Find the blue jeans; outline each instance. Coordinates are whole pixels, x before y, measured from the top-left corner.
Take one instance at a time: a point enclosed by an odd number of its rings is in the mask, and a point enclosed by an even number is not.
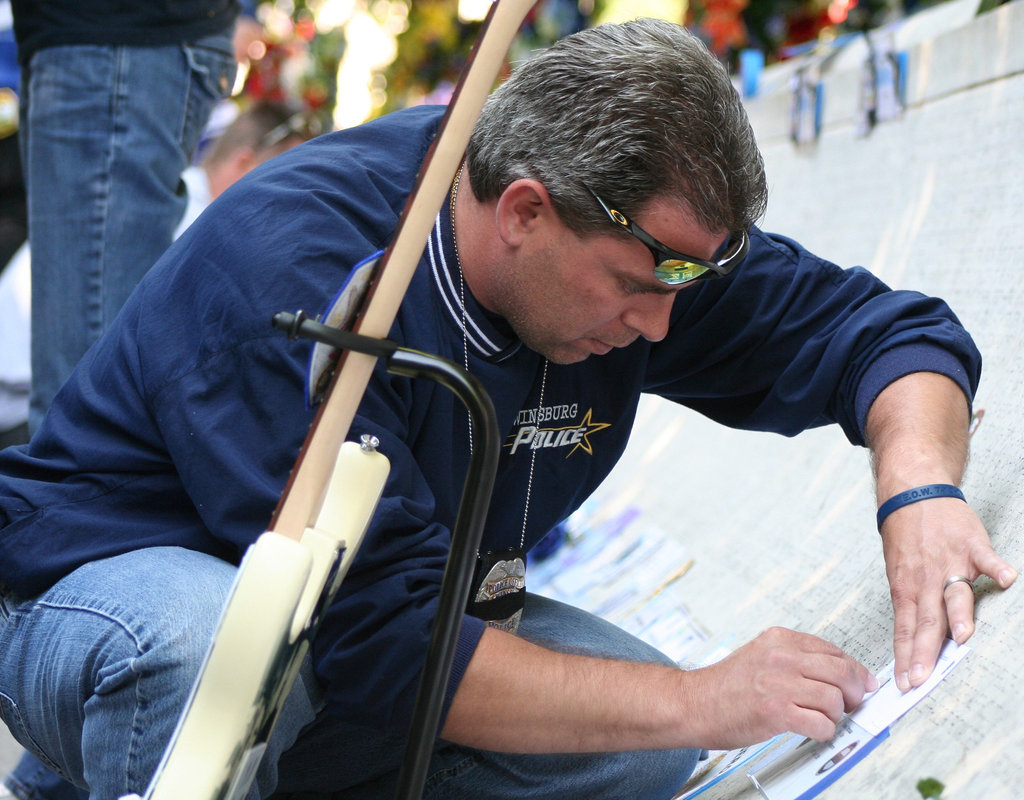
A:
[[[585,798],[592,800],[666,800],[674,796],[693,772],[700,750],[639,751],[589,754],[510,754],[482,751],[437,741],[424,788],[423,800],[525,800],[529,798]],[[281,758],[279,788],[273,800],[375,800],[394,797],[404,741],[386,741],[369,731],[322,714]],[[629,661],[674,664],[668,657],[607,621],[568,605],[529,593],[517,635],[552,650]],[[510,696],[494,698],[495,712],[514,714],[519,698]],[[337,783],[340,764],[344,770],[343,783]],[[326,792],[332,783],[346,788]]]
[[[153,548],[85,565],[34,601],[0,596],[0,713],[15,737],[46,767],[81,787],[89,787],[91,800],[112,800],[131,791],[142,794],[167,742],[203,656],[234,573],[233,567],[207,556],[175,548]],[[424,798],[472,798],[476,800],[551,797],[626,798],[666,800],[682,786],[694,767],[698,751],[647,751],[611,754],[527,755],[498,754],[452,745],[438,740],[429,771]],[[322,711],[322,692],[308,670],[292,691],[247,800],[327,800],[331,798],[385,798],[393,796],[405,742],[385,739],[377,731],[358,728]],[[529,594],[519,635],[555,649],[637,661],[669,661],[654,649],[597,617],[557,602]],[[40,779],[46,770],[19,770],[15,789],[28,800],[64,800],[68,798]],[[515,698],[496,698],[496,702],[514,707]]]
[[[13,735],[42,766],[77,786],[89,789],[90,800],[113,800],[134,791],[142,796],[158,763],[207,650],[236,570],[232,564],[182,548],[147,548],[83,566],[36,599],[24,601],[0,594],[0,714]],[[268,795],[276,780],[277,759],[322,707],[321,691],[307,665],[289,698],[249,800]],[[31,800],[64,798],[42,768],[30,769],[23,763],[15,773],[14,789]]]
[[[109,324],[139,280],[167,248],[187,202],[181,174],[188,165],[214,104],[231,92],[237,66],[232,54],[231,31],[189,44],[155,47],[73,45],[45,48],[35,53],[21,77],[21,147],[27,190],[32,273],[32,388],[28,429],[34,433],[57,392],[79,359]]]

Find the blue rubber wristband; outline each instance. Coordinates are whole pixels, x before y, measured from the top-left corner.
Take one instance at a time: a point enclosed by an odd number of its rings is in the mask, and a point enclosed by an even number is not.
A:
[[[958,487],[948,484],[930,484],[907,490],[894,496],[882,504],[878,510],[876,519],[879,532],[881,532],[882,523],[893,512],[907,505],[927,499],[946,497],[956,498],[966,502],[965,496]]]

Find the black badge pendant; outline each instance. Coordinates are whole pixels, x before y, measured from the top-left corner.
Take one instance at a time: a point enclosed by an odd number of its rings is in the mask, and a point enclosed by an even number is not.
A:
[[[491,551],[478,555],[473,584],[474,592],[470,597],[467,610],[469,614],[485,621],[491,626],[513,633],[517,632],[525,600],[526,553],[521,547],[511,547],[501,551]]]

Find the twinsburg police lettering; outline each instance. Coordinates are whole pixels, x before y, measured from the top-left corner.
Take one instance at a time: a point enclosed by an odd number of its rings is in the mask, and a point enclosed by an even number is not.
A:
[[[519,450],[539,450],[543,448],[569,448],[565,456],[567,458],[579,450],[593,455],[593,447],[589,438],[591,434],[610,427],[609,423],[592,422],[593,410],[588,408],[580,419],[578,404],[565,405],[543,406],[538,409],[525,409],[517,416],[517,427],[508,435],[507,444],[511,456]],[[541,426],[542,422],[555,422],[555,425]]]
[[[536,408],[522,409],[519,413],[515,422],[516,426],[533,425],[549,421],[556,421],[575,418],[578,413],[578,403],[546,406]]]

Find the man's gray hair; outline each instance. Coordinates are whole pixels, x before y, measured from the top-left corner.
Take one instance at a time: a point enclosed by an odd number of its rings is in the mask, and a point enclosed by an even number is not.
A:
[[[637,214],[655,195],[676,200],[690,208],[699,224],[709,232],[745,230],[765,212],[767,192],[763,163],[742,103],[726,71],[699,39],[673,23],[648,18],[621,24],[602,25],[568,36],[524,62],[488,99],[468,146],[468,163],[473,193],[482,201],[494,199],[517,178],[537,179],[546,187],[563,222],[578,233],[592,232],[608,225],[607,218],[588,191],[588,187],[627,214]]]

